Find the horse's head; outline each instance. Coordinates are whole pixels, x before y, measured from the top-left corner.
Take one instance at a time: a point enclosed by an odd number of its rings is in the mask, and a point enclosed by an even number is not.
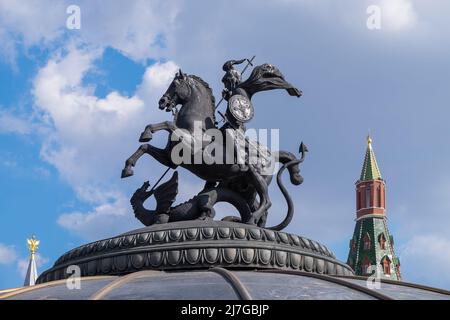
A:
[[[189,76],[184,73],[180,69],[174,78],[169,87],[159,101],[159,107],[161,110],[165,110],[169,112],[175,107],[179,104],[183,104],[190,96],[192,92],[192,87],[193,83]]]

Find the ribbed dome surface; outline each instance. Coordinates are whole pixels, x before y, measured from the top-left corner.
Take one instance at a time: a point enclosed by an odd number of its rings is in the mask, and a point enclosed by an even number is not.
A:
[[[298,271],[268,270],[251,271],[217,268],[207,270],[191,271],[172,271],[168,272],[152,270],[141,271],[122,276],[99,276],[82,278],[80,289],[69,290],[65,280],[61,280],[16,290],[6,294],[0,298],[18,300],[50,299],[81,300],[89,299],[98,300],[108,300],[127,299],[134,300],[155,299],[178,300],[253,300],[285,300],[296,299],[300,300],[321,299],[341,300],[394,299],[450,299],[450,292],[442,290],[406,283],[382,280],[381,289],[369,289],[364,278],[359,277],[331,276]]]

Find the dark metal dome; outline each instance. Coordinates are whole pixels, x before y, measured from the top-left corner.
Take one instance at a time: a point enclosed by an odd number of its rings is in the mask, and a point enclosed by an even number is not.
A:
[[[98,241],[73,249],[60,257],[51,269],[44,272],[38,279],[38,285],[0,293],[0,299],[182,299],[197,300],[212,299],[242,300],[261,299],[424,299],[450,299],[450,292],[443,290],[391,280],[381,280],[381,289],[369,289],[366,278],[356,277],[349,266],[337,260],[330,250],[318,242],[296,235],[264,229],[244,224],[219,221],[189,221],[152,226],[132,231],[112,238]],[[67,285],[67,267],[77,265],[81,272],[80,288],[70,290]]]
[[[109,275],[121,275],[148,269],[159,270],[191,270],[208,269],[214,267],[245,269],[265,269],[298,270],[320,274],[339,275],[352,275],[353,271],[349,266],[337,260],[332,252],[325,246],[315,241],[296,235],[264,229],[246,224],[220,221],[200,221],[196,220],[156,225],[136,230],[108,239],[97,241],[74,249],[66,253],[58,259],[53,267],[42,274],[36,282],[40,283],[67,278],[70,274],[66,272],[68,266],[75,265],[80,267],[82,276]]]

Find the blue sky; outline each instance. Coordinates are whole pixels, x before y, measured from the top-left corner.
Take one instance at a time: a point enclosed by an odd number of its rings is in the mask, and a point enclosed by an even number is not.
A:
[[[184,72],[199,75],[213,87],[216,97],[220,96],[223,61],[256,55],[256,63],[270,62],[278,66],[288,80],[305,92],[303,97],[295,99],[282,92],[260,93],[253,98],[256,114],[250,125],[256,128],[280,128],[281,149],[296,151],[301,140],[311,149],[302,171],[305,181],[301,187],[289,187],[296,200],[296,216],[286,231],[305,235],[327,244],[342,261],[346,259],[355,216],[354,183],[359,176],[365,150],[365,137],[370,129],[380,170],[387,183],[387,212],[405,280],[450,288],[450,238],[447,231],[450,224],[450,128],[449,124],[450,36],[447,13],[450,6],[446,1],[392,0],[352,1],[243,1],[230,13],[228,1],[207,2],[165,1],[131,1],[125,8],[121,1],[111,1],[106,5],[99,1],[16,2],[0,0],[0,288],[20,286],[27,257],[26,238],[35,233],[41,241],[39,270],[48,269],[61,254],[77,245],[139,227],[128,203],[131,192],[145,180],[155,181],[165,169],[149,158],[142,159],[133,178],[119,180],[122,163],[138,146],[137,138],[146,124],[168,119],[168,114],[157,110],[157,101],[180,66]],[[182,170],[179,202],[188,199],[202,182]],[[66,9],[70,3],[81,7],[81,30],[65,29]],[[269,224],[280,221],[286,209],[281,196],[274,186]],[[366,8],[372,4],[381,7],[381,30],[368,30]],[[162,145],[166,137],[156,134],[152,143]],[[222,205],[221,215],[231,208]]]

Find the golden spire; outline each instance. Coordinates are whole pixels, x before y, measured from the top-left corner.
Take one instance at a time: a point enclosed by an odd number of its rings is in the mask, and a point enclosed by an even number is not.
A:
[[[29,248],[31,254],[34,255],[38,249],[38,247],[40,243],[40,241],[36,239],[35,235],[34,235],[30,238],[32,239],[27,239],[28,248]]]
[[[371,148],[372,140],[371,135],[370,137],[370,133],[369,131],[367,138],[367,144],[369,148]]]

